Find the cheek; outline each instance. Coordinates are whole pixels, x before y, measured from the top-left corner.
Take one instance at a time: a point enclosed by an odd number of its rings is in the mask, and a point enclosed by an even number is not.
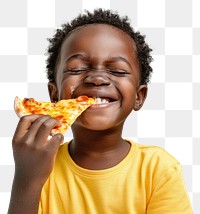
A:
[[[72,98],[72,96],[78,85],[77,82],[72,79],[67,79],[63,81],[62,82],[60,85],[60,87],[58,91],[59,97],[59,99],[68,99]]]
[[[121,80],[121,83],[119,87],[120,87],[119,89],[123,94],[123,96],[128,97],[133,97],[136,92],[136,90],[135,83],[132,81],[126,81],[128,80],[122,82]]]

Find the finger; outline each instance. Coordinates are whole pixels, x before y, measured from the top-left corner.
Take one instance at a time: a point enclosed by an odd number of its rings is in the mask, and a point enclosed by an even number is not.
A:
[[[50,117],[51,118],[49,118],[43,122],[39,128],[37,133],[36,136],[35,140],[38,144],[41,143],[47,142],[48,137],[50,134],[53,128],[57,127],[62,124],[61,123],[61,122],[55,119]]]
[[[53,154],[57,154],[56,153],[61,144],[63,144],[64,140],[64,138],[63,134],[59,133],[57,134],[55,134],[47,143],[47,147]]]
[[[45,116],[40,116],[40,117],[36,119],[30,127],[27,133],[27,138],[32,139],[34,138],[35,139],[38,132],[42,124],[50,118],[52,118],[48,115],[43,115]]]
[[[17,138],[21,137],[20,138],[26,134],[30,127],[33,123],[36,120],[41,116],[34,114],[30,115],[28,115],[21,117],[16,128],[15,133],[13,138]]]

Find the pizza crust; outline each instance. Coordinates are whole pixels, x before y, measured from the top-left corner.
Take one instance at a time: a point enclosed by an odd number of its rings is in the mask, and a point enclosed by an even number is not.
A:
[[[27,115],[28,114],[25,109],[24,106],[23,106],[21,101],[18,96],[16,96],[14,102],[14,109],[18,117],[21,118],[23,116]]]

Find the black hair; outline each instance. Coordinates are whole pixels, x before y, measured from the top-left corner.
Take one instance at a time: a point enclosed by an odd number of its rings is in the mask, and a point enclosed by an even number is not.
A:
[[[49,82],[55,82],[55,71],[57,60],[59,56],[60,50],[63,42],[68,34],[75,29],[82,26],[90,24],[106,24],[117,27],[129,35],[133,40],[136,46],[137,52],[138,61],[140,66],[141,77],[140,84],[146,84],[149,82],[152,70],[150,64],[153,60],[150,54],[151,50],[145,40],[145,36],[140,34],[140,32],[135,32],[131,25],[127,16],[123,17],[120,17],[117,12],[113,12],[110,10],[97,9],[92,13],[88,11],[84,14],[80,14],[77,18],[73,19],[70,23],[63,24],[60,29],[57,29],[53,37],[48,39],[49,43],[47,50],[47,58],[46,62],[47,76]]]

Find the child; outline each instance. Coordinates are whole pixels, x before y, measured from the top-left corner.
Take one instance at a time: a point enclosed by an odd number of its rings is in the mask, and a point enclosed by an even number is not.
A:
[[[15,163],[15,174],[10,201],[9,214],[17,213],[76,214],[165,214],[173,213],[191,214],[192,212],[188,196],[186,192],[180,165],[176,160],[161,148],[150,146],[143,146],[122,138],[122,131],[124,123],[127,117],[133,110],[137,111],[143,106],[147,93],[147,86],[152,70],[149,64],[152,60],[150,49],[139,32],[134,32],[126,18],[122,18],[108,10],[97,9],[92,13],[88,12],[58,29],[53,38],[49,39],[50,45],[48,50],[47,71],[49,81],[48,88],[52,103],[62,99],[76,98],[81,95],[99,98],[97,103],[88,108],[76,121],[72,126],[73,140],[60,146],[63,141],[63,136],[58,134],[47,140],[48,136],[53,128],[60,125],[58,121],[48,116],[29,115],[21,118],[13,138],[13,147]]]

